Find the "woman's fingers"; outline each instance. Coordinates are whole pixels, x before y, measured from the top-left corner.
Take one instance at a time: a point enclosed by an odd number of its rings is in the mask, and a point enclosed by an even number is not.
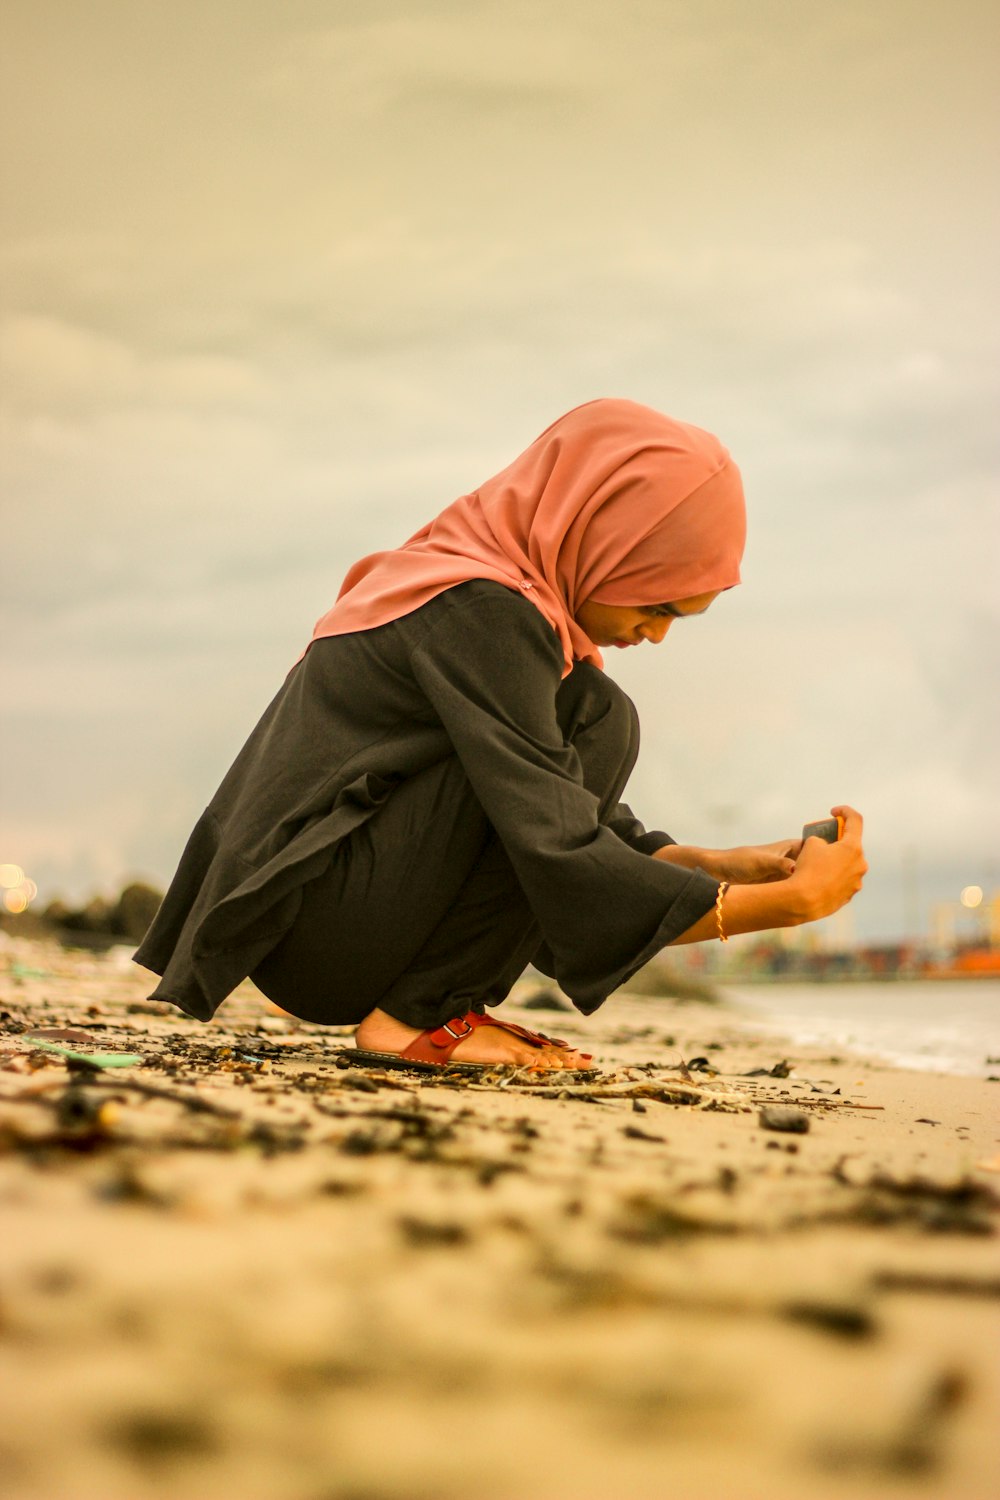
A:
[[[853,846],[854,855],[853,866],[851,871],[855,893],[861,889],[864,876],[869,868],[863,854],[862,843],[863,821],[862,815],[855,809],[847,805],[840,805],[830,809],[834,816],[841,817],[844,821],[843,833],[840,841],[841,845]]]
[[[780,858],[794,861],[800,852],[803,840],[799,837],[782,839],[760,846],[761,849]]]
[[[830,809],[833,816],[844,818],[844,824],[843,839],[850,837],[857,842],[861,842],[863,830],[863,817],[857,810],[847,805],[839,805]]]
[[[761,862],[761,872],[758,878],[762,881],[771,882],[788,878],[795,871],[795,859],[774,851],[767,851]]]
[[[857,810],[847,805],[843,805],[832,809],[834,815],[844,818],[844,826],[842,842],[846,841],[855,844],[858,858],[858,884],[856,888],[860,889],[861,880],[868,870],[868,865],[863,855],[862,843],[863,823],[863,817]]]
[[[842,837],[833,845],[813,836],[806,840],[797,864],[797,874],[803,876],[818,902],[815,916],[828,915],[849,901],[861,888],[868,867],[862,848],[863,819],[857,810],[844,803],[831,809],[834,816],[844,819]]]

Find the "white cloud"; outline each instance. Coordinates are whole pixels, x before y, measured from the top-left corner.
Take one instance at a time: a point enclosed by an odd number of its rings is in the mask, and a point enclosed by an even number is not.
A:
[[[537,9],[510,4],[492,12],[469,5],[458,14],[435,14],[409,7],[303,32],[289,39],[259,81],[262,90],[297,100],[312,90],[328,108],[334,100],[342,109],[376,113],[416,90],[445,96],[450,89],[464,106],[482,101],[488,110],[502,101],[515,109],[532,100],[611,86],[606,57],[586,13],[580,17],[584,24],[568,29],[540,26]]]
[[[83,409],[98,413],[123,406],[197,408],[254,404],[266,393],[265,383],[247,359],[214,352],[154,356],[127,344],[122,340],[51,315],[19,314],[0,322],[0,369],[9,406],[48,413]]]
[[[8,319],[0,328],[0,364],[8,400],[25,399],[33,403],[58,405],[63,402],[115,400],[135,390],[136,362],[132,352],[119,341],[102,334],[72,326],[52,315],[24,315]]]

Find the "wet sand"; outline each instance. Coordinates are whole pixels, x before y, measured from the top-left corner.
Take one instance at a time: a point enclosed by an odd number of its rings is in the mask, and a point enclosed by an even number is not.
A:
[[[720,1007],[616,996],[592,1019],[505,1005],[510,1018],[587,1045],[605,1070],[591,1082],[513,1074],[433,1077],[342,1066],[349,1035],[287,1019],[245,985],[209,1027],[144,1003],[150,980],[117,950],[104,957],[0,937],[0,1492],[9,1500],[314,1500],[737,1500],[918,1495],[933,1500],[987,1500],[1000,1492],[1000,1083],[896,1070],[875,1062],[783,1049]],[[28,1033],[69,1028],[87,1040],[50,1043],[140,1057],[128,1068],[78,1071],[59,1053],[33,1048]],[[783,1107],[804,1132],[766,1129],[760,1112]]]

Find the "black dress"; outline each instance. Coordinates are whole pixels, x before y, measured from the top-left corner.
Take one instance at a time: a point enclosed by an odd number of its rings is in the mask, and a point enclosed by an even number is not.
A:
[[[408,1024],[425,1027],[501,999],[530,960],[555,977],[580,1010],[590,1013],[648,959],[712,908],[718,884],[707,875],[649,858],[670,836],[648,832],[618,800],[638,751],[638,727],[631,701],[605,674],[582,662],[563,680],[560,640],[524,595],[489,581],[473,581],[449,589],[409,615],[370,630],[317,640],[292,670],[193,831],[170,889],[135,959],[164,977],[153,995],[205,1021],[248,974],[279,1004],[309,1020],[352,1025],[377,1005]]]

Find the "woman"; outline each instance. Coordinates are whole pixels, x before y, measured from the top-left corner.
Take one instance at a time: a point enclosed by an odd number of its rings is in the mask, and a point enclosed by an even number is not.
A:
[[[860,887],[864,872],[860,817],[847,807],[841,843],[789,840],[749,849],[710,851],[677,845],[667,834],[648,832],[619,799],[637,756],[638,728],[633,704],[602,672],[601,647],[662,642],[675,620],[702,612],[738,581],[746,526],[740,475],[723,446],[710,434],[629,401],[599,399],[554,422],[510,467],[452,505],[402,547],[358,562],[196,827],[157,918],[135,958],[164,977],[154,995],[205,1021],[247,974],[276,1004],[307,1021],[355,1026],[360,1053],[391,1063],[586,1067],[590,1056],[484,1013],[501,1002],[530,961],[556,979],[582,1012],[589,1013],[663,947],[800,923],[837,911]]]

